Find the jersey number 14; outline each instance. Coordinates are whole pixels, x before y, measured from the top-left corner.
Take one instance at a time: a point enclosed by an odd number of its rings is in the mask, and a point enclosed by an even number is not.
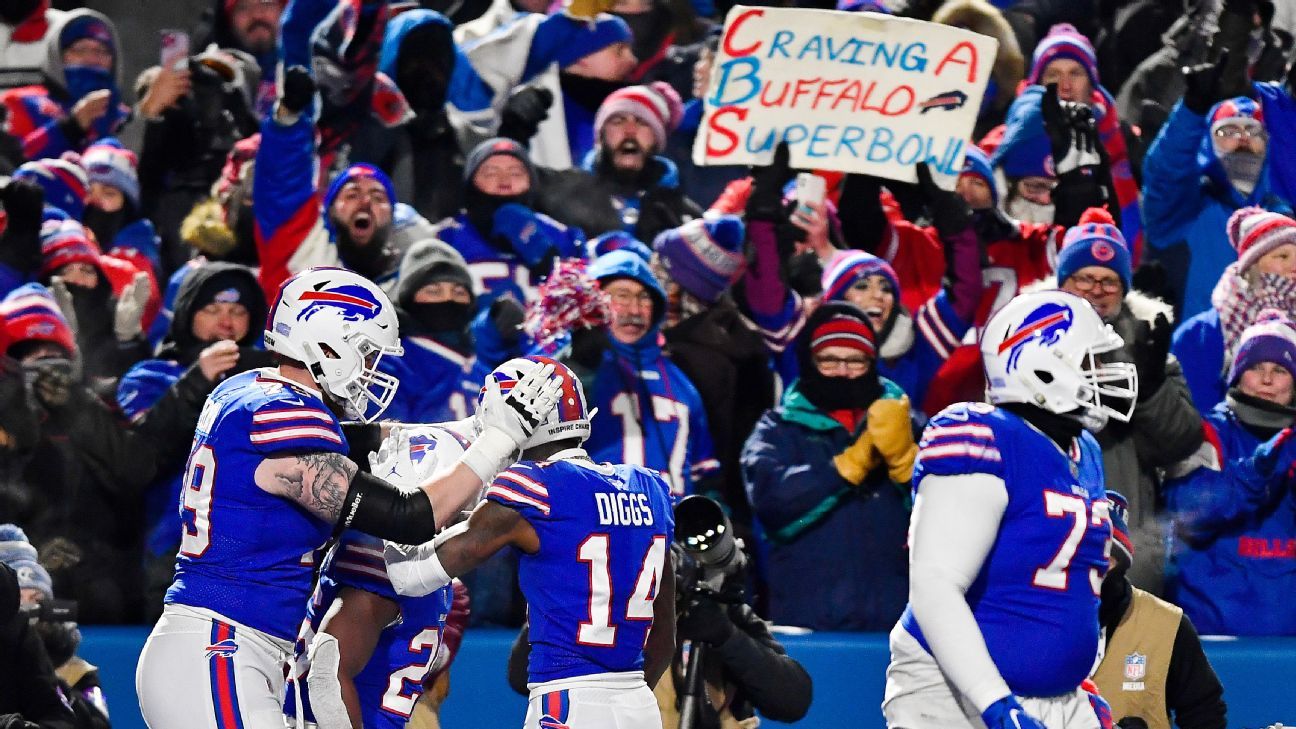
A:
[[[613,600],[609,550],[610,538],[608,534],[591,534],[578,547],[578,561],[589,564],[589,620],[578,624],[577,644],[611,648],[616,643],[617,627],[612,621]],[[653,606],[666,556],[667,545],[665,536],[658,535],[654,537],[644,556],[633,590],[624,608],[625,621],[653,621]]]

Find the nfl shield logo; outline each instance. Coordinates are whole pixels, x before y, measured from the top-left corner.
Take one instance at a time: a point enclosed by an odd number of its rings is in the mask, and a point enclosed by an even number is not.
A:
[[[1146,656],[1136,652],[1131,654],[1126,657],[1124,667],[1124,676],[1127,681],[1138,681],[1143,679],[1146,673]]]

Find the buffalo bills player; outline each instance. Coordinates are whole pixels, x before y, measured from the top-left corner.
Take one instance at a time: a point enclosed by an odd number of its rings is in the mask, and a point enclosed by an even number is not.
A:
[[[452,650],[444,641],[455,590],[449,584],[423,597],[397,596],[386,574],[382,540],[352,530],[345,532],[324,562],[319,583],[309,603],[297,640],[295,668],[289,682],[283,710],[291,726],[299,716],[323,729],[403,729],[422,693],[425,677],[447,665]],[[402,428],[385,442],[377,457],[371,455],[371,472],[402,488],[413,489],[430,474],[456,463],[469,442],[449,424]]]
[[[674,576],[668,553],[674,530],[669,487],[659,473],[634,465],[595,464],[580,446],[590,434],[589,412],[580,382],[564,365],[556,364],[554,376],[562,382],[562,398],[525,444],[521,461],[499,474],[485,491],[485,499],[465,524],[448,529],[435,543],[412,548],[386,545],[387,571],[398,592],[416,595],[437,589],[507,545],[520,550],[519,581],[527,601],[530,623],[529,706],[525,724],[528,729],[606,729],[661,729],[661,718],[651,688],[669,664],[674,651]],[[509,387],[553,361],[537,357],[508,360],[487,377],[487,390]]]
[[[891,635],[891,656],[883,708],[889,728],[986,727],[993,729],[1097,729],[1111,724],[1103,702],[1079,688],[1096,662],[1098,651],[1098,596],[1111,534],[1099,446],[1089,431],[1101,429],[1109,417],[1127,422],[1138,390],[1133,364],[1102,364],[1097,357],[1123,344],[1085,300],[1059,290],[1020,295],[989,319],[980,342],[990,403],[959,403],[940,412],[925,429],[913,475],[915,502],[910,531],[910,603]]]
[[[404,491],[358,469],[347,454],[337,413],[372,423],[390,401],[398,381],[376,369],[379,358],[400,354],[396,315],[383,291],[357,274],[342,269],[320,268],[301,272],[284,282],[266,323],[265,342],[278,359],[278,367],[252,370],[224,381],[210,394],[197,423],[180,505],[181,541],[174,582],[166,594],[164,610],[141,655],[136,678],[142,714],[152,729],[199,726],[220,729],[280,729],[285,668],[311,586],[315,550],[345,528],[413,544],[427,540],[504,467],[558,397],[559,382],[548,380],[552,368],[538,368],[503,397],[496,388],[483,399],[477,438],[452,470],[425,481],[419,489]]]

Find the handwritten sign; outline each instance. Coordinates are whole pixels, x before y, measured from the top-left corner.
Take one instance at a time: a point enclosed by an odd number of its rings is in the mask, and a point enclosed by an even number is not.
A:
[[[693,158],[698,165],[769,164],[777,142],[787,140],[793,167],[859,172],[902,181],[915,181],[915,163],[928,161],[938,181],[950,187],[959,172],[997,51],[997,39],[950,26],[871,13],[737,6],[730,10],[711,71],[703,122],[694,143]]]

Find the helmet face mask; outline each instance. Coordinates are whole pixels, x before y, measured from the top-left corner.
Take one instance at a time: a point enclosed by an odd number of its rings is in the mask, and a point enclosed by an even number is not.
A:
[[[516,382],[534,369],[547,364],[555,365],[552,376],[562,380],[562,395],[555,407],[547,415],[522,447],[523,451],[536,446],[558,441],[574,439],[582,444],[590,435],[591,429],[590,422],[597,410],[589,411],[581,382],[570,369],[561,363],[546,357],[530,356],[508,360],[490,373],[479,397],[478,413],[481,412],[481,400],[492,380],[498,384],[502,394],[506,394]],[[480,433],[480,423],[475,419],[475,427]]]
[[[985,327],[980,346],[987,379],[989,401],[995,404],[1019,402],[1077,419],[1087,430],[1100,431],[1111,418],[1128,423],[1136,404],[1137,377],[1134,365],[1127,362],[1103,362],[1101,355],[1120,349],[1125,343],[1099,316],[1086,300],[1061,291],[1046,291],[1020,295],[998,312]]]
[[[321,390],[340,405],[347,416],[368,423],[377,419],[391,402],[399,384],[398,379],[377,369],[383,356],[402,356],[394,307],[380,288],[354,272],[333,268],[316,268],[298,273],[285,282],[267,320],[265,342],[269,350],[302,363]]]

